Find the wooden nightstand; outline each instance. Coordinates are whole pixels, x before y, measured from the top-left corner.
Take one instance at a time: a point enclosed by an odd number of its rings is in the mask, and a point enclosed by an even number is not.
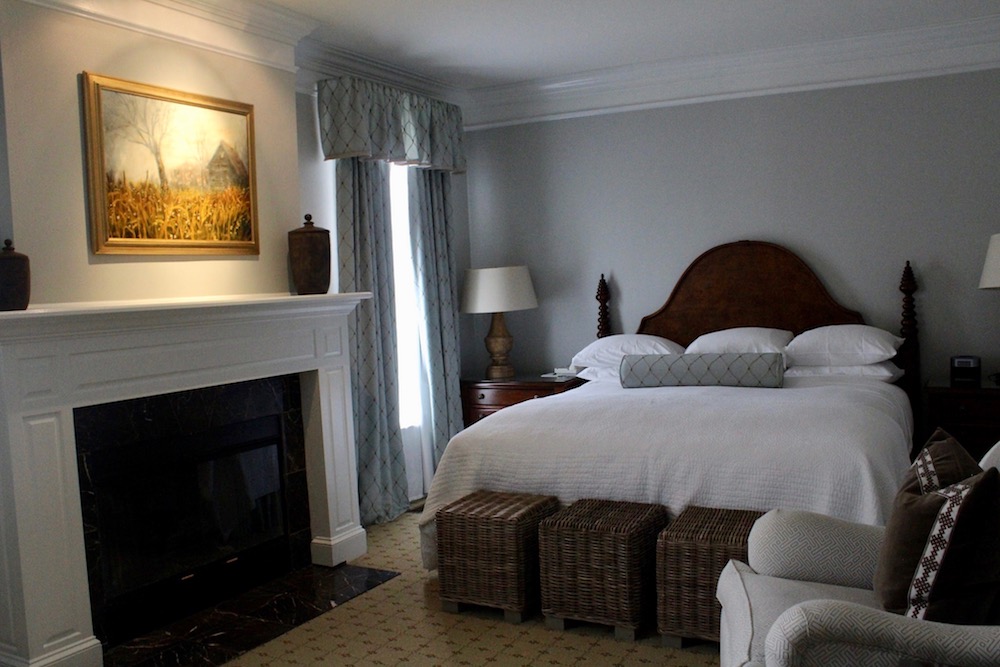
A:
[[[557,394],[581,385],[586,381],[575,377],[558,378],[535,376],[527,376],[500,380],[462,380],[461,385],[464,424],[468,426],[488,415],[501,409],[529,399]]]
[[[978,461],[993,444],[1000,440],[1000,388],[995,387],[973,388],[961,388],[928,386],[927,391],[927,428],[932,431],[939,426],[957,439],[969,452]]]

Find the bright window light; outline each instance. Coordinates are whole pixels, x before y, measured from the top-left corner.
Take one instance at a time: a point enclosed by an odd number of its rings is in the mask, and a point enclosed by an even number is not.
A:
[[[395,289],[397,358],[399,374],[398,386],[401,428],[419,426],[422,420],[420,380],[419,326],[420,318],[417,307],[416,286],[409,231],[409,203],[407,166],[392,164],[390,168],[390,186]]]

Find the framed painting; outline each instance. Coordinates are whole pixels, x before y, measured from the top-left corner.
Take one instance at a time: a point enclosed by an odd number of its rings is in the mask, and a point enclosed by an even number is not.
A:
[[[90,227],[93,251],[98,254],[165,254],[210,255],[259,254],[255,175],[253,113],[252,105],[189,93],[83,72],[83,89]]]

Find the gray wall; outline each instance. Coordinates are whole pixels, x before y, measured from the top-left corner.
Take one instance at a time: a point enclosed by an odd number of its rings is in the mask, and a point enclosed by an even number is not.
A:
[[[3,80],[2,64],[0,64],[0,241],[13,237],[13,230],[9,185],[9,171],[7,159],[6,120],[4,109]]]
[[[634,331],[643,315],[658,309],[691,259],[716,244],[742,239],[761,239],[786,245],[806,259],[841,303],[861,311],[872,324],[897,331],[900,317],[899,277],[905,262],[911,260],[920,288],[917,297],[925,379],[946,380],[950,354],[981,354],[985,375],[1000,370],[1000,292],[976,289],[989,236],[1000,231],[1000,70],[911,81],[761,97],[523,125],[468,133],[470,163],[468,180],[471,267],[524,263],[531,268],[541,307],[507,315],[515,342],[512,361],[521,373],[567,365],[573,353],[595,337],[597,281],[602,272],[610,279],[615,331]],[[481,339],[488,327],[488,316],[463,315],[463,367],[466,376],[479,377],[488,358]]]

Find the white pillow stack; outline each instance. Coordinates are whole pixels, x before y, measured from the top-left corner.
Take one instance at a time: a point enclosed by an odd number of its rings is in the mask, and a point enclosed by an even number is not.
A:
[[[847,324],[824,326],[806,331],[794,337],[785,348],[786,360],[789,367],[785,377],[826,376],[832,375],[853,376],[863,376],[893,382],[903,376],[903,371],[890,361],[905,340],[877,327],[860,324]]]

